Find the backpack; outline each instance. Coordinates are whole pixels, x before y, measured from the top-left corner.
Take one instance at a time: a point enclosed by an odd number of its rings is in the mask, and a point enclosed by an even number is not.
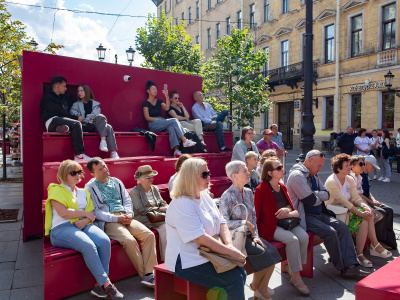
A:
[[[396,155],[397,153],[397,148],[393,145],[389,146],[392,147],[389,149],[386,144],[385,142],[381,145],[383,145],[382,150],[382,154],[384,159],[388,159],[388,158]]]
[[[197,135],[194,131],[189,131],[184,134],[184,135],[186,138],[196,142],[196,145],[189,147],[183,147],[183,143],[184,142],[180,141],[179,150],[183,153],[190,153],[188,154],[195,153],[204,153],[203,148],[201,144],[201,142]]]

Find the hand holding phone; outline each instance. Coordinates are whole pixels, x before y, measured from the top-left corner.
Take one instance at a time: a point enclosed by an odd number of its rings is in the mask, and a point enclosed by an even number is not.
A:
[[[163,90],[167,91],[168,89],[168,85],[166,84],[164,84],[164,89]]]

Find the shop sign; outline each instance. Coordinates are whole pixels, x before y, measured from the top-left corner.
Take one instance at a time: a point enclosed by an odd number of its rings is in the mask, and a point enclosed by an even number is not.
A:
[[[385,86],[383,82],[378,82],[374,83],[371,83],[367,85],[358,85],[350,86],[350,92],[353,91],[365,91],[370,89],[374,89],[383,87],[384,88]]]

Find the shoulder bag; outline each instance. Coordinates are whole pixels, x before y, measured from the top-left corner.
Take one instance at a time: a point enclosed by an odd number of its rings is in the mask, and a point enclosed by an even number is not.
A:
[[[146,215],[151,223],[156,223],[160,222],[165,221],[165,213],[155,210],[147,213]]]
[[[246,257],[247,256],[247,252],[245,248],[246,238],[247,238],[247,234],[248,228],[247,230],[248,212],[247,207],[243,204],[236,204],[232,209],[229,216],[230,219],[232,215],[235,208],[239,206],[243,206],[245,208],[246,214],[246,221],[245,225],[242,225],[230,231],[232,239],[232,242],[233,246],[243,253]]]
[[[296,227],[300,224],[301,219],[297,217],[290,217],[292,218],[278,219],[277,225],[282,228],[286,230],[291,230]]]

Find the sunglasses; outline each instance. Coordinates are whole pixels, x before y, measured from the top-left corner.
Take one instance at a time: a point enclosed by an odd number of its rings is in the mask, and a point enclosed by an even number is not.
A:
[[[272,171],[277,170],[277,171],[281,171],[283,169],[283,165],[281,165],[276,168],[272,169]]]
[[[320,154],[316,154],[308,157],[309,158],[315,157],[316,156],[325,157],[325,153],[318,153]]]
[[[271,136],[274,134],[265,134],[263,135]]]
[[[174,99],[176,99],[180,100],[180,97],[174,97]]]
[[[68,174],[74,177],[75,176],[79,174],[80,176],[83,172],[83,170],[78,170],[80,171],[72,171]]]
[[[365,162],[359,162],[359,165],[360,167],[365,166]]]
[[[205,171],[201,173],[201,177],[204,179],[208,179],[206,178],[210,177],[210,171]]]

